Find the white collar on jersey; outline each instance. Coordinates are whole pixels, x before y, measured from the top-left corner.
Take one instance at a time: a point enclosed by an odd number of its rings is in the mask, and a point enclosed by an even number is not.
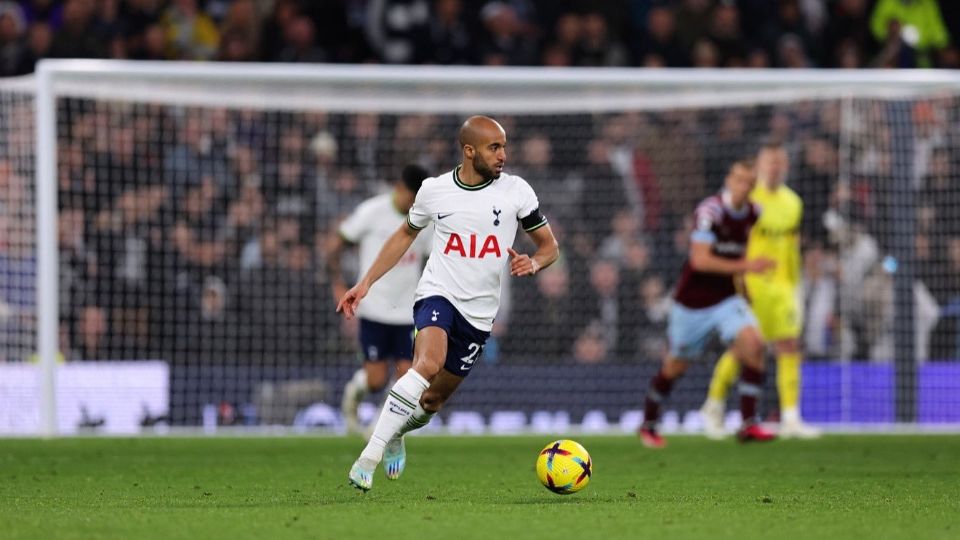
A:
[[[732,216],[736,218],[742,218],[749,212],[749,200],[744,204],[742,208],[738,209],[733,206],[731,196],[728,190],[724,189],[721,193],[721,200]]]

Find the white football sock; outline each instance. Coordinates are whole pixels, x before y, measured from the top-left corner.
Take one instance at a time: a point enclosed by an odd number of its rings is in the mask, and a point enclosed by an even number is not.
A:
[[[719,400],[712,398],[708,397],[705,401],[704,406],[710,408],[722,411],[725,409],[726,404],[725,400]]]
[[[370,393],[369,385],[366,370],[360,367],[354,374],[350,381],[354,386],[358,393],[358,399],[362,399],[366,395]]]
[[[400,430],[417,409],[420,397],[423,392],[429,385],[428,381],[411,368],[396,383],[389,391],[373,432],[367,445],[362,452],[359,460],[362,467],[372,470],[382,459],[385,446]]]
[[[788,408],[781,411],[781,422],[787,423],[792,422],[800,422],[800,414],[798,408],[794,407],[792,408]]]
[[[425,411],[418,402],[417,408],[400,429],[397,435],[401,436],[411,431],[422,428],[428,424],[434,415],[435,413]]]

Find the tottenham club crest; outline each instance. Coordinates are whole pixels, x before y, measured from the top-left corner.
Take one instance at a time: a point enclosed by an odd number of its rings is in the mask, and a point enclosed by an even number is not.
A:
[[[493,224],[498,227],[500,223],[500,219],[499,217],[502,210],[499,210],[495,208],[497,207],[493,207],[493,213],[495,217]]]

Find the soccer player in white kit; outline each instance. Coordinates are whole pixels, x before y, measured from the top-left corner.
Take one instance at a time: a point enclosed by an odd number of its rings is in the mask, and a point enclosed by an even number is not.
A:
[[[384,460],[387,478],[398,479],[405,466],[404,434],[427,424],[465,378],[481,354],[499,307],[503,266],[509,256],[511,276],[529,276],[553,263],[559,256],[559,247],[532,188],[520,177],[501,173],[506,159],[506,135],[502,127],[490,117],[476,116],[469,118],[460,129],[459,140],[462,150],[462,164],[448,173],[424,181],[404,225],[391,236],[364,277],[342,297],[336,309],[350,319],[356,315],[359,304],[374,283],[400,261],[421,230],[434,224],[431,253],[416,291],[414,310],[416,333],[412,368],[392,386],[369,441],[349,472],[349,483],[364,491],[371,489],[375,467]],[[533,256],[518,253],[511,247],[520,226],[529,234],[537,249]]]
[[[416,286],[421,274],[423,260],[429,252],[427,237],[420,237],[399,262],[373,286],[358,311],[360,320],[359,337],[363,365],[346,384],[343,390],[341,405],[348,433],[359,433],[358,406],[366,395],[383,390],[389,381],[389,361],[395,362],[397,377],[401,377],[411,366],[414,329],[412,311]],[[335,298],[339,300],[347,290],[341,271],[341,257],[345,247],[356,244],[359,249],[359,270],[360,276],[369,269],[383,245],[396,230],[406,222],[407,214],[423,181],[429,174],[424,168],[410,163],[402,171],[400,179],[396,181],[391,191],[365,200],[343,221],[327,243],[327,269]]]

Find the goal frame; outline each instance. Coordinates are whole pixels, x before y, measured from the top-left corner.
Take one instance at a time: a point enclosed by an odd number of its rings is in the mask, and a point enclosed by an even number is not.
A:
[[[205,63],[103,60],[41,60],[33,79],[35,130],[37,290],[37,343],[40,372],[40,434],[47,437],[57,436],[56,383],[59,315],[58,311],[57,178],[57,99],[61,97],[89,97],[165,103],[151,87],[185,86],[182,104],[204,104],[203,94],[191,91],[191,85],[225,84],[237,98],[228,105],[294,110],[362,110],[368,107],[383,112],[479,112],[489,110],[491,95],[513,92],[517,96],[512,106],[497,102],[497,110],[504,113],[599,112],[620,110],[642,102],[645,109],[656,109],[772,103],[798,99],[826,99],[872,97],[896,100],[918,92],[960,91],[960,73],[932,70],[803,70],[560,68],[484,68],[481,78],[477,69],[468,67]],[[364,95],[351,95],[350,88],[389,88],[400,101],[379,104]],[[897,343],[896,369],[911,382],[912,344]],[[344,96],[311,95],[310,88],[324,84],[345,87]],[[633,91],[639,88],[657,89],[669,94],[659,101]],[[530,110],[531,105],[545,103],[536,92],[547,89],[556,94],[542,110]],[[897,306],[909,306],[909,286],[897,287]],[[897,421],[911,421],[912,409],[898,410]],[[223,94],[213,93],[206,102],[224,106]],[[900,235],[906,244],[893,249],[904,254],[909,247],[908,235]],[[673,93],[673,89],[685,89],[689,92]],[[900,162],[898,170],[910,169]],[[910,266],[901,264],[909,276]],[[898,309],[898,317],[909,316]],[[469,80],[469,92],[462,91]]]

